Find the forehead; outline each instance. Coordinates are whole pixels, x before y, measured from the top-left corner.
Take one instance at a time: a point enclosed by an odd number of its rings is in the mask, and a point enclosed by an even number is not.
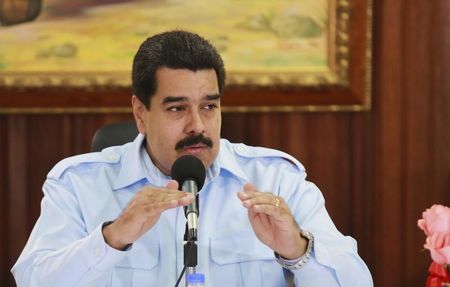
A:
[[[184,87],[186,86],[192,88],[199,88],[218,89],[218,84],[217,77],[216,73],[214,69],[206,69],[194,71],[186,69],[175,69],[164,67],[160,67],[156,72],[157,87],[157,91],[161,89],[166,90],[172,88]]]
[[[161,67],[156,71],[157,87],[155,94],[151,99],[152,103],[159,104],[165,104],[167,98],[176,98],[184,101],[199,100],[211,98],[211,96],[219,96],[219,91],[217,77],[214,69],[209,69],[194,71],[186,69],[174,69],[165,67]]]

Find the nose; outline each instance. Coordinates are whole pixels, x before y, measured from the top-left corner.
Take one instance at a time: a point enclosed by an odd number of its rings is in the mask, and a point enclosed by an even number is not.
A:
[[[191,110],[189,114],[185,132],[188,134],[203,134],[205,130],[204,120],[202,116],[200,111],[195,110]]]

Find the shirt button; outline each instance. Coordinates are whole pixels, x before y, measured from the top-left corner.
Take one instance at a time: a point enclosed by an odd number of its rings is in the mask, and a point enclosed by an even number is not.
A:
[[[94,251],[94,255],[95,257],[99,257],[101,252],[100,253],[100,249],[99,248],[95,248]]]
[[[114,155],[109,155],[108,157],[108,161],[109,160],[113,161],[116,160],[116,156]]]

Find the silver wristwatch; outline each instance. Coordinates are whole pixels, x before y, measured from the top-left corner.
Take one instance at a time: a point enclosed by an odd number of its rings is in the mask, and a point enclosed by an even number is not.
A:
[[[275,252],[275,258],[278,263],[284,268],[291,270],[299,269],[301,267],[308,262],[309,259],[311,255],[314,243],[314,239],[313,234],[305,230],[300,230],[300,235],[308,241],[306,251],[302,256],[297,259],[291,260],[285,259]]]

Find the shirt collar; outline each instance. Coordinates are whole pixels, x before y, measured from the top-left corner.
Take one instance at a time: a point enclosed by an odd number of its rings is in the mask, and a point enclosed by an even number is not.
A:
[[[142,180],[145,179],[154,186],[165,186],[170,179],[170,177],[165,175],[154,165],[149,156],[144,144],[145,136],[141,134],[139,134],[126,150],[123,156],[123,161],[118,176],[113,185],[114,190],[124,188]],[[237,161],[233,146],[229,141],[222,139],[220,145],[220,150],[217,158],[216,159],[207,171],[206,178],[206,182],[212,181],[216,177],[222,172],[225,171],[240,179],[245,182],[249,181],[247,176],[242,169],[240,165]]]
[[[170,178],[162,173],[152,162],[145,148],[145,137],[143,134],[139,134],[126,150],[124,154],[119,174],[113,185],[114,190],[124,188],[142,180],[145,179],[150,183],[156,186],[164,186]]]

